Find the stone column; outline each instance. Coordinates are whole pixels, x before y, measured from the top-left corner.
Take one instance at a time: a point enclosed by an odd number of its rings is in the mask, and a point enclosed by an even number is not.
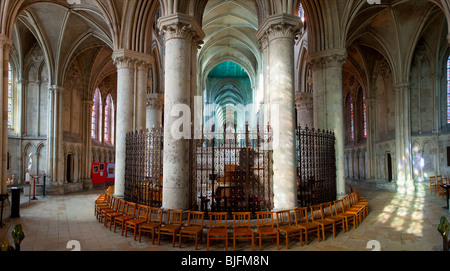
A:
[[[116,141],[115,148],[116,146],[115,183],[115,196],[120,197],[124,197],[125,187],[125,172],[126,134],[133,130],[134,118],[134,73],[135,59],[128,57],[122,50],[117,52],[114,52],[113,57],[117,70],[117,113],[118,111],[116,126]]]
[[[146,95],[147,97],[148,74],[151,63],[147,61],[137,61],[137,75],[136,84],[137,82],[136,88],[137,92],[136,93],[136,130],[146,130],[147,106],[147,102]]]
[[[368,173],[367,179],[372,179],[376,178],[375,172],[376,168],[375,144],[375,136],[374,132],[376,127],[375,126],[376,121],[375,108],[375,99],[371,98],[371,94],[366,100],[365,99],[367,112],[366,113],[366,122],[367,128],[366,126],[367,136],[367,162],[366,160],[367,168],[367,175]],[[376,92],[371,92],[374,93]]]
[[[0,133],[1,141],[0,147],[1,149],[1,159],[0,167],[1,171],[0,188],[0,194],[6,194],[7,190],[7,183],[6,185],[7,177],[7,162],[8,140],[8,81],[9,59],[9,53],[12,47],[12,40],[8,37],[0,33],[0,76],[0,85],[2,89],[2,99],[0,105],[0,112],[2,112],[3,116],[0,121],[1,125],[0,127],[1,131]]]
[[[153,93],[151,94],[147,94],[147,111],[146,124],[146,128],[150,130],[153,128],[158,128],[162,127],[162,119],[164,104],[164,95],[162,94]]]
[[[394,86],[395,104],[395,120],[396,132],[395,136],[396,140],[396,155],[397,177],[397,190],[401,193],[413,193],[415,190],[415,184],[412,175],[412,166],[411,143],[410,113],[410,84],[407,82],[397,84]]]
[[[261,27],[257,34],[258,39],[266,37],[268,41],[268,56],[270,63],[269,78],[270,82],[269,89],[270,93],[271,125],[273,129],[275,140],[273,151],[273,180],[274,208],[275,210],[296,208],[297,204],[297,170],[295,133],[296,129],[295,117],[294,54],[294,39],[301,27],[298,18],[291,15],[283,14],[268,17]]]
[[[124,49],[119,49],[114,52],[112,57],[117,68],[117,100],[116,111],[119,114],[115,114],[116,120],[116,132],[115,145],[116,149],[115,168],[115,195],[118,197],[123,197],[125,192],[125,164],[126,142],[126,134],[132,131],[145,128],[146,110],[146,97],[147,75],[149,67],[154,59],[149,55]]]
[[[303,128],[307,127],[310,129],[314,127],[313,110],[313,95],[312,93],[300,92],[301,93],[296,93],[295,100],[295,104],[297,112],[297,125],[299,125]]]
[[[63,136],[63,96],[64,88],[56,85],[49,86],[48,121],[48,153],[47,160],[48,162],[47,167],[48,177],[52,186],[62,185],[64,180],[63,176],[64,170],[63,166],[64,162],[62,150]]]
[[[342,81],[342,66],[346,59],[346,51],[336,49],[315,53],[310,55],[310,64],[312,64],[314,90],[313,94],[314,112],[314,129],[330,130],[334,132],[336,139],[336,146],[337,188],[337,197],[339,198],[345,195],[345,168],[344,139]]]
[[[198,23],[190,16],[182,14],[176,14],[163,17],[159,19],[159,27],[165,40],[165,86],[164,109],[164,148],[163,161],[164,165],[163,172],[163,208],[188,209],[190,204],[189,199],[189,182],[190,156],[189,152],[190,142],[190,121],[184,123],[180,126],[180,118],[186,113],[190,119],[191,112],[185,112],[181,113],[180,110],[189,109],[191,104],[191,77],[196,75],[196,71],[191,71],[192,66],[191,61],[197,61],[192,59],[192,39],[201,40],[200,35],[204,35]],[[178,138],[174,131],[189,135],[189,138],[184,137]]]

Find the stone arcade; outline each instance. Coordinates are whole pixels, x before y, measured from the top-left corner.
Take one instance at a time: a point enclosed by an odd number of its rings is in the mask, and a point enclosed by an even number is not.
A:
[[[199,113],[205,122],[209,103],[221,107],[241,105],[252,110],[260,125],[275,124],[280,137],[278,147],[273,150],[273,181],[274,210],[297,207],[297,171],[295,130],[297,126],[333,131],[336,138],[336,192],[338,197],[345,194],[346,184],[357,182],[408,193],[431,175],[450,174],[450,159],[449,48],[448,44],[450,8],[446,0],[329,0],[325,1],[305,0],[171,0],[125,1],[107,0],[53,1],[1,0],[0,59],[1,112],[0,131],[0,192],[5,195],[9,178],[19,185],[26,177],[28,156],[33,158],[31,174],[47,176],[47,193],[62,194],[92,188],[91,167],[92,162],[112,162],[116,164],[115,195],[121,197],[125,191],[125,137],[128,132],[162,127],[164,131],[163,208],[189,208],[189,139],[174,139],[171,130],[179,115],[173,116],[172,107],[182,104],[193,108],[197,97],[201,97],[204,110]],[[219,125],[249,123],[249,114],[242,110],[214,117]],[[274,118],[270,105],[277,105],[278,111]],[[255,129],[257,123],[250,121],[250,128]]]

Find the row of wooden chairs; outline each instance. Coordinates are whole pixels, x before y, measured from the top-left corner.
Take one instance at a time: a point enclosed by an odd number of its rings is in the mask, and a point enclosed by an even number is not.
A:
[[[441,197],[444,197],[446,194],[446,192],[442,186],[442,185],[446,184],[450,184],[450,181],[448,177],[442,175],[439,175],[435,176],[431,176],[429,177],[430,187],[430,193],[433,194],[437,194]]]
[[[256,233],[251,224],[251,212],[232,212],[233,218],[232,236],[228,230],[228,212],[213,212],[209,214],[209,228],[206,235],[207,239],[206,249],[209,250],[211,240],[225,240],[225,250],[228,250],[228,240],[233,239],[233,250],[236,250],[236,241],[248,239],[254,251],[255,239],[259,239],[259,249],[262,250],[262,239],[276,239],[278,250],[280,243],[280,236],[284,236],[287,250],[289,246],[289,240],[293,238],[298,239],[302,247],[304,237],[306,246],[308,242],[308,236],[315,235],[318,241],[326,239],[325,231],[331,231],[336,238],[336,227],[342,228],[344,232],[348,231],[350,222],[355,229],[368,214],[368,205],[364,198],[355,191],[342,199],[331,202],[305,207],[301,207],[290,210],[256,212]],[[188,211],[186,226],[182,223],[184,210],[167,209],[166,220],[163,224],[163,209],[140,205],[117,198],[106,192],[95,201],[95,214],[98,220],[111,230],[114,224],[114,233],[119,225],[122,229],[122,236],[127,236],[128,229],[134,232],[134,241],[138,238],[140,243],[142,234],[151,235],[153,245],[157,234],[159,246],[161,235],[168,235],[172,237],[172,246],[175,246],[177,235],[180,249],[183,238],[193,238],[195,242],[195,249],[198,249],[198,241],[202,243],[204,227],[204,212],[194,211]]]

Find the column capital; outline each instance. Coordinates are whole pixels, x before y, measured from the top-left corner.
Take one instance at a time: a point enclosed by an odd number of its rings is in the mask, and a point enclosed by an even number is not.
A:
[[[152,62],[153,64],[154,58],[150,55],[146,54],[126,49],[118,49],[113,52],[113,53],[112,57],[114,61],[114,63],[118,69],[127,68],[134,68],[137,63],[139,66],[146,65],[150,66]]]
[[[147,94],[147,107],[153,109],[157,109],[162,110],[164,106],[164,96],[161,94],[153,93],[151,94]]]
[[[313,108],[313,93],[301,92],[297,92],[295,95],[295,105],[297,110],[312,110]]]
[[[408,90],[410,87],[410,83],[408,82],[400,82],[402,83],[398,83],[393,86],[393,88],[394,92]]]
[[[300,31],[302,27],[302,24],[299,18],[296,16],[288,14],[277,14],[275,15],[269,16],[259,28],[258,32],[256,34],[257,39],[263,43],[265,38],[269,43],[273,40],[280,38],[289,38],[293,40]]]
[[[12,48],[13,44],[12,40],[10,38],[3,34],[0,34],[0,48],[4,50],[6,50],[5,49],[9,51]]]
[[[331,50],[327,50],[314,53],[309,55],[307,59],[308,63],[313,71],[316,70],[329,67],[338,67],[342,66],[345,62],[347,58],[347,53],[345,49],[329,49]]]
[[[61,86],[55,85],[49,85],[49,88],[48,88],[50,92],[61,93],[63,93],[65,90],[65,88]]]
[[[172,39],[181,39],[190,40],[199,47],[203,43],[203,39],[205,36],[205,34],[200,26],[196,20],[191,16],[183,14],[175,14],[162,17],[158,20],[158,26],[165,41],[166,42]]]

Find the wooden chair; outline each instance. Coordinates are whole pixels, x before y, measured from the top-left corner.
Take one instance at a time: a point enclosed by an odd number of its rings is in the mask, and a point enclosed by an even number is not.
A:
[[[262,250],[262,239],[266,239],[269,238],[273,240],[275,237],[277,241],[277,248],[279,251],[279,231],[275,228],[274,223],[274,213],[271,211],[259,211],[261,212],[256,212],[257,216],[257,232],[259,240],[259,249]]]
[[[364,199],[363,201],[363,197],[358,193],[356,192],[349,194],[351,208],[352,207],[355,208],[360,208],[362,211],[362,219],[365,219],[368,214],[368,202]]]
[[[334,211],[333,210],[333,206],[332,202],[327,202],[322,204],[322,208],[324,215],[324,219],[334,221],[335,225],[336,226],[340,226],[343,230],[345,232],[349,230],[346,228],[345,219],[341,216],[336,216]]]
[[[105,204],[100,204],[97,206],[96,207],[96,214],[97,220],[103,223],[103,220],[106,213],[109,212],[116,211],[118,207],[118,199],[112,196],[108,196],[107,203]]]
[[[159,227],[158,234],[158,245],[160,245],[160,242],[161,234],[166,235],[171,235],[172,237],[172,245],[175,246],[175,242],[176,236],[181,228],[182,224],[183,212],[183,210],[168,209],[167,217],[165,225]]]
[[[442,175],[438,175],[437,177],[436,175],[436,189],[434,189],[438,192],[437,193],[440,197],[444,196],[446,192],[445,191],[441,186],[444,184],[444,180]]]
[[[351,206],[350,200],[350,196],[348,195],[343,198],[342,198],[344,205],[344,211],[347,213],[353,214],[356,216],[358,225],[360,225],[362,222],[362,214],[363,210],[360,208],[355,207],[357,208]]]
[[[431,176],[429,177],[430,187],[430,194],[435,194],[437,189],[436,190],[437,186],[436,181],[436,176]]]
[[[227,212],[211,212],[210,215],[210,220],[209,229],[207,233],[207,250],[209,250],[210,242],[210,240],[225,240],[225,246],[226,252],[228,249],[228,241],[227,220]]]
[[[186,227],[181,228],[180,232],[179,233],[179,248],[181,248],[181,245],[182,237],[194,238],[195,240],[195,248],[197,251],[198,241],[200,238],[200,243],[202,243],[203,230],[204,224],[203,226],[204,218],[204,212],[194,211],[189,211],[188,214],[188,221]]]
[[[112,230],[112,226],[114,223],[114,219],[115,217],[123,215],[125,210],[126,204],[125,200],[121,199],[119,199],[118,202],[118,206],[117,210],[113,212],[109,212],[105,214],[105,221],[104,226],[107,227],[108,225],[108,220],[110,225],[109,227],[110,231]]]
[[[293,237],[299,240],[300,242],[300,246],[302,246],[302,229],[292,225],[291,222],[291,217],[290,210],[282,210],[276,212],[277,220],[277,229],[281,234],[285,236],[286,245],[286,249],[289,249],[289,239]]]
[[[138,230],[139,225],[140,225],[147,222],[149,213],[149,206],[143,205],[139,205],[137,211],[136,218],[128,220],[125,223],[125,237],[127,237],[128,228],[133,230],[134,240],[136,241]]]
[[[121,234],[123,237],[125,226],[125,222],[127,221],[135,218],[136,207],[137,205],[136,203],[128,202],[126,202],[125,210],[124,211],[123,215],[114,217],[114,232],[116,232],[116,228],[119,224],[121,226],[122,230]]]
[[[311,222],[309,222],[308,215],[308,208],[306,207],[300,207],[295,209],[294,208],[295,219],[295,223],[296,227],[301,228],[304,233],[305,237],[305,244],[308,245],[308,237],[311,233],[317,237],[318,242],[320,242],[320,228],[319,224]]]
[[[236,244],[236,240],[248,239],[251,243],[252,247],[252,251],[254,251],[254,233],[251,228],[251,222],[250,220],[251,212],[234,212],[233,215],[233,249],[235,252]]]
[[[163,210],[162,208],[158,208],[150,207],[149,210],[148,221],[139,225],[139,244],[141,241],[141,234],[144,233],[151,233],[152,237],[152,244],[154,244],[154,237],[157,229],[161,226],[162,222],[162,216]]]
[[[333,234],[334,239],[336,236],[336,231],[335,222],[331,220],[325,220],[322,205],[312,205],[314,206],[310,206],[312,222],[315,223],[319,224],[320,227],[322,232],[322,240],[326,240],[325,231],[331,231]]]
[[[354,213],[350,213],[346,212],[344,207],[344,203],[343,199],[341,199],[333,202],[335,206],[335,214],[336,216],[340,216],[344,218],[344,220],[347,231],[349,230],[349,222],[353,224],[353,227],[355,230],[358,225],[358,219],[356,214]]]
[[[95,201],[94,206],[94,217],[95,215],[98,220],[98,212],[100,207],[109,207],[111,203],[111,197],[110,195],[105,193],[105,194],[100,195]]]

